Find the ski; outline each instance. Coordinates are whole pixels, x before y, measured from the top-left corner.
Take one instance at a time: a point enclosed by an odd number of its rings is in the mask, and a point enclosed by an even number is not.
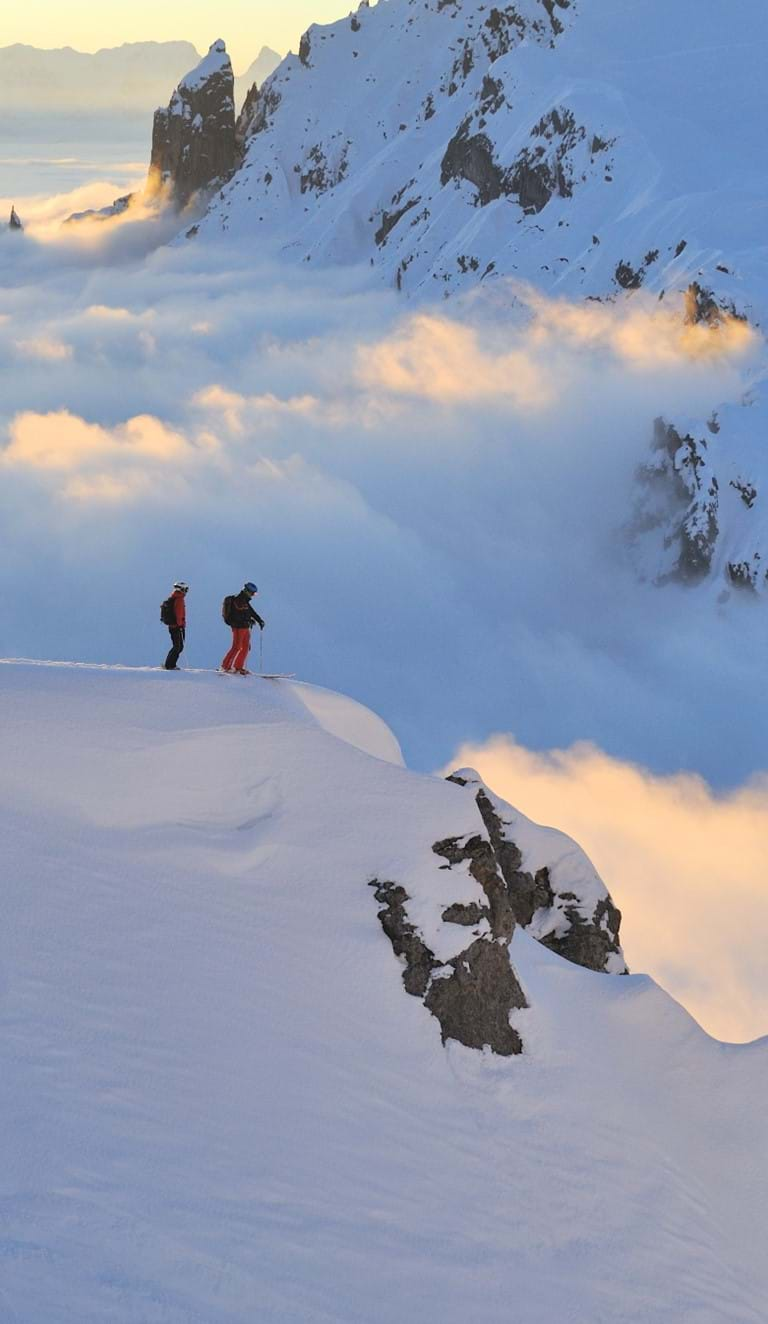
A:
[[[267,673],[247,672],[245,677],[250,678],[275,680],[282,679],[295,679],[295,673]],[[242,676],[243,673],[235,671],[226,671],[221,668],[217,668],[218,674],[233,676]]]

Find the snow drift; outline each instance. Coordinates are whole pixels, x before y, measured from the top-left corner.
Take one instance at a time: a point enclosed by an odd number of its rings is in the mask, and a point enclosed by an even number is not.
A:
[[[758,1324],[768,1288],[764,1257],[766,1041],[739,1048],[715,1043],[647,977],[598,974],[547,950],[545,915],[538,913],[538,942],[514,922],[509,964],[525,1000],[509,1019],[525,1050],[510,1057],[442,1041],[438,1021],[406,989],[369,884],[395,883],[407,893],[408,920],[434,955],[438,984],[462,973],[446,970],[472,937],[506,953],[508,941],[487,933],[488,874],[454,857],[483,832],[476,786],[417,775],[402,766],[396,741],[366,711],[299,686],[140,670],[15,664],[0,667],[4,743],[0,771],[5,869],[0,981],[3,1250],[2,1312],[13,1321],[297,1321],[399,1321],[423,1314],[446,1321],[737,1321]],[[486,793],[500,827],[486,835],[500,861],[510,838],[519,846],[517,870],[582,904],[608,896],[575,844],[527,822]]]

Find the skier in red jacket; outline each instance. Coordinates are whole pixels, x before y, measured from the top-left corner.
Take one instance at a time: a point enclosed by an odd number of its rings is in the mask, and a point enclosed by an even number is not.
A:
[[[171,610],[173,623],[169,622],[168,626],[172,644],[163,667],[168,670],[179,669],[177,665],[179,657],[183,651],[185,642],[186,620],[185,598],[190,588],[184,581],[177,581],[173,587],[173,591],[168,601]]]
[[[224,600],[223,614],[225,622],[231,627],[233,636],[232,646],[222,662],[220,670],[227,673],[237,672],[242,675],[250,675],[245,665],[251,645],[251,631],[255,623],[263,630],[265,623],[251,605],[251,600],[258,592],[256,585],[248,580],[239,594],[228,597]]]

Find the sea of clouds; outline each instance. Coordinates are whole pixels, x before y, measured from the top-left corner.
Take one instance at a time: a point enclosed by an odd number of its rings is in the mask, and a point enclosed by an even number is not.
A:
[[[768,1004],[749,960],[731,1021],[713,1014],[714,977],[701,997],[673,970],[675,949],[689,974],[696,958],[684,912],[713,907],[738,909],[744,929],[766,886],[760,850],[741,851],[744,840],[768,840],[766,676],[768,617],[748,596],[641,583],[625,531],[656,414],[708,415],[722,401],[738,399],[760,370],[761,344],[740,325],[719,332],[685,330],[674,309],[643,303],[579,307],[545,301],[525,287],[499,281],[463,299],[417,307],[374,285],[369,271],[291,269],[267,252],[192,241],[168,248],[171,227],[162,213],[137,207],[123,224],[61,232],[58,218],[82,205],[81,194],[34,209],[27,234],[0,236],[0,499],[4,552],[0,568],[2,655],[159,664],[167,646],[158,606],[177,576],[190,581],[188,665],[216,666],[227,642],[219,602],[249,577],[259,583],[266,666],[353,694],[389,720],[415,768],[472,762],[525,812],[573,832],[589,850],[610,805],[613,845],[593,852],[625,914],[630,959],[654,966],[643,923],[666,927],[664,982],[722,1033],[750,1035],[768,1027]],[[677,815],[671,811],[681,772],[705,779]],[[735,794],[748,828],[720,832]]]

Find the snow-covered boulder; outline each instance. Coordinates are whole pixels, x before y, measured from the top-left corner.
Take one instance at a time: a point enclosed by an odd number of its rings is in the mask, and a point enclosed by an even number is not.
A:
[[[167,108],[158,109],[154,119],[152,148],[147,190],[149,196],[165,191],[179,208],[185,207],[195,195],[202,194],[228,179],[236,164],[234,75],[224,41],[218,40],[212,44],[206,57],[180,81]]]

